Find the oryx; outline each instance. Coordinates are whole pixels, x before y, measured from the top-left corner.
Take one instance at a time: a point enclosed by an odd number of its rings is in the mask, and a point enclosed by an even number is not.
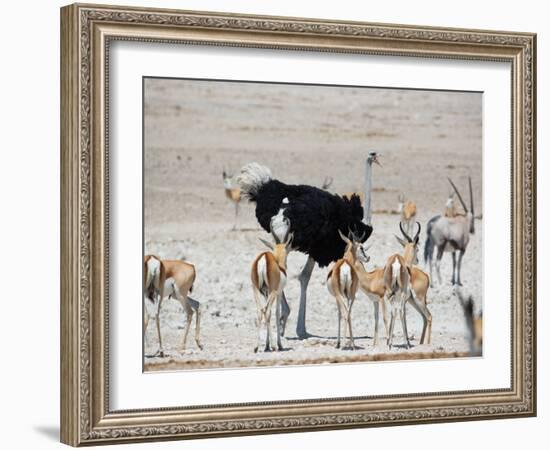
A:
[[[437,247],[436,268],[439,284],[441,284],[440,263],[444,252],[451,252],[453,261],[452,284],[462,285],[460,276],[462,259],[470,239],[470,234],[474,234],[474,210],[473,195],[471,177],[468,177],[469,181],[470,201],[470,211],[466,206],[458,190],[452,180],[448,179],[462,206],[465,212],[464,214],[457,214],[453,217],[443,216],[435,216],[427,223],[427,236],[425,244],[424,255],[425,262],[429,263],[430,273],[430,279],[433,280],[432,271],[433,249]]]

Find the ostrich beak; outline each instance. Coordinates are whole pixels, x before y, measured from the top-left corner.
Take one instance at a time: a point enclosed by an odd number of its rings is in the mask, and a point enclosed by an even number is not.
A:
[[[378,154],[376,154],[373,159],[373,162],[378,165],[378,166],[383,167],[378,158],[381,156]]]

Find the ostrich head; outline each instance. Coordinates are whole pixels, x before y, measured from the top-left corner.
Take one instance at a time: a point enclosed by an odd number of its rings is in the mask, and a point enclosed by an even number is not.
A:
[[[370,151],[367,158],[367,162],[371,167],[373,163],[374,163],[381,167],[383,167],[382,166],[378,158],[381,156],[380,154],[374,151]]]

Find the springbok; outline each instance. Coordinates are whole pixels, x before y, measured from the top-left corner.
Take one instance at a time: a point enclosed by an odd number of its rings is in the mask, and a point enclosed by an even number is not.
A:
[[[159,299],[156,317],[157,330],[159,341],[159,352],[160,356],[164,356],[162,345],[160,326],[160,313],[163,300],[167,297],[172,297],[179,301],[183,308],[186,319],[186,324],[183,338],[180,350],[185,350],[188,335],[193,315],[195,315],[195,341],[198,348],[202,350],[203,348],[200,342],[200,319],[201,315],[200,304],[197,300],[191,299],[188,295],[192,290],[196,275],[195,267],[191,264],[180,260],[161,260],[157,257],[150,255],[144,257],[144,262],[145,275],[144,273],[146,298],[154,301],[153,296],[156,290]],[[149,319],[147,312],[144,319],[144,333],[146,331]]]
[[[363,237],[356,237],[351,231],[348,238],[338,230],[341,239],[346,243],[346,247],[343,258],[336,261],[330,270],[327,277],[327,286],[331,295],[335,298],[338,310],[338,331],[336,348],[340,348],[341,340],[341,326],[342,316],[344,319],[344,326],[348,336],[348,342],[351,349],[355,349],[352,327],[351,316],[352,308],[358,288],[359,280],[356,272],[354,268],[357,260],[357,253]]]
[[[456,287],[454,291],[457,296],[462,307],[465,319],[467,331],[468,340],[470,348],[470,353],[475,356],[478,356],[482,354],[482,347],[483,341],[482,337],[483,333],[483,315],[481,310],[477,314],[474,310],[474,302],[472,294],[466,298],[460,288]]]
[[[470,201],[470,211],[466,206],[457,188],[450,178],[448,179],[466,214],[457,214],[453,217],[441,216],[435,216],[427,223],[427,237],[424,250],[424,258],[426,263],[429,263],[430,273],[430,279],[432,277],[433,248],[437,247],[437,255],[435,265],[439,284],[442,284],[440,270],[440,264],[444,252],[451,252],[452,255],[453,267],[451,283],[461,285],[461,270],[462,260],[470,239],[470,234],[474,234],[475,230],[474,223],[474,207],[471,177],[468,177],[469,181]],[[458,263],[456,256],[458,252]]]
[[[235,215],[234,224],[232,230],[236,230],[239,210],[239,205],[241,201],[241,191],[240,187],[236,186],[232,176],[228,175],[224,169],[222,173],[225,193],[226,197],[232,202],[234,203],[235,211]]]
[[[287,231],[282,240],[278,239],[278,235],[273,229],[273,218],[270,225],[271,233],[275,241],[275,245],[261,238],[260,239],[271,251],[262,252],[253,260],[251,271],[252,288],[257,309],[258,340],[254,349],[256,353],[262,340],[262,327],[266,327],[265,352],[271,351],[271,333],[270,320],[273,303],[275,303],[276,315],[277,343],[277,350],[283,350],[281,339],[281,307],[283,292],[287,279],[286,270],[287,255],[291,250],[293,235]],[[286,225],[286,230],[290,229],[290,222],[285,217]]]
[[[411,348],[408,334],[406,320],[406,303],[409,302],[421,315],[423,319],[423,327],[420,344],[431,343],[432,316],[427,307],[427,291],[429,287],[429,278],[427,274],[415,266],[418,262],[418,244],[421,227],[417,221],[418,231],[413,239],[405,232],[400,222],[400,228],[405,240],[396,236],[397,240],[403,247],[403,255],[395,254],[389,257],[384,269],[384,277],[386,292],[392,306],[388,337],[388,344],[391,349],[393,341],[393,334],[396,316],[399,314],[407,348]]]
[[[417,221],[418,231],[413,239],[404,230],[400,223],[400,230],[405,239],[401,239],[397,235],[396,238],[403,248],[403,257],[410,273],[410,294],[407,300],[418,312],[422,316],[423,322],[423,329],[420,341],[420,344],[431,343],[432,316],[427,306],[427,294],[430,284],[430,279],[428,275],[416,265],[418,262],[418,244],[421,226]]]
[[[160,326],[160,306],[161,300],[159,299],[161,283],[160,280],[165,280],[165,271],[160,259],[156,256],[152,255],[145,255],[144,260],[143,290],[144,296],[143,321],[143,338],[145,343],[146,332],[151,315],[155,318],[156,322],[157,335],[159,343],[159,349],[156,354],[164,356]]]
[[[416,219],[417,210],[416,203],[408,200],[406,202],[404,195],[400,194],[398,198],[398,212],[401,216],[401,222],[405,224],[405,228],[408,234],[411,232],[413,224],[415,223]]]
[[[371,271],[366,271],[364,264],[370,261],[370,257],[365,253],[369,248],[365,249],[359,245],[354,267],[359,280],[359,289],[372,301],[374,309],[374,346],[378,345],[379,325],[379,312],[381,306],[383,319],[387,336],[388,333],[388,326],[386,310],[385,295],[384,268],[378,268]]]
[[[376,346],[378,342],[379,328],[379,314],[381,306],[386,333],[388,333],[388,325],[386,312],[385,293],[384,272],[384,268],[378,268],[371,271],[367,271],[364,265],[370,261],[370,257],[366,253],[370,247],[365,248],[360,239],[351,232],[350,236],[353,241],[353,254],[348,256],[348,260],[354,260],[353,267],[358,278],[359,288],[373,304],[374,310],[374,340],[373,345]]]

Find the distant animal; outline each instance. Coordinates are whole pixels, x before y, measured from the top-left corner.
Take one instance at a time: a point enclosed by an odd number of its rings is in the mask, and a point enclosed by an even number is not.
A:
[[[416,203],[406,200],[403,194],[400,194],[398,198],[398,211],[401,216],[401,221],[404,225],[406,232],[410,234],[413,226],[416,220],[417,208]]]
[[[346,244],[345,252],[342,258],[336,261],[330,270],[327,277],[327,286],[330,293],[336,301],[338,312],[338,327],[336,348],[340,348],[341,342],[341,325],[342,317],[344,320],[344,336],[347,332],[349,347],[355,349],[352,327],[352,317],[351,319],[352,308],[358,288],[358,277],[355,268],[358,248],[361,244],[362,237],[357,237],[350,232],[347,237],[339,231],[338,232],[341,238]]]
[[[195,314],[195,341],[198,348],[203,348],[200,342],[200,318],[201,314],[200,303],[187,295],[192,291],[196,275],[195,267],[191,264],[180,260],[163,260],[153,255],[145,255],[144,260],[144,287],[145,301],[156,302],[155,296],[159,299],[156,317],[157,332],[159,341],[159,355],[164,356],[161,333],[160,320],[160,313],[163,300],[168,297],[172,297],[181,303],[186,317],[186,325],[180,350],[185,350],[188,333],[193,316]],[[143,333],[147,329],[149,318],[148,308],[145,308]]]
[[[300,301],[296,332],[299,338],[307,338],[309,335],[306,329],[306,298],[307,288],[315,263],[323,267],[341,258],[345,250],[345,245],[338,232],[347,233],[350,229],[367,240],[371,234],[373,229],[370,223],[370,212],[365,212],[358,197],[354,195],[349,198],[344,198],[313,186],[303,185],[289,185],[273,178],[271,172],[268,168],[257,163],[250,163],[243,167],[237,179],[243,194],[252,202],[256,204],[255,212],[258,222],[266,231],[270,231],[272,220],[275,216],[274,231],[280,241],[289,232],[294,235],[293,248],[309,256],[299,276],[301,287]],[[284,330],[290,310],[283,294],[282,303],[282,327]],[[378,155],[372,151],[367,159],[367,166],[371,167]],[[290,227],[288,230],[284,218],[289,219]],[[363,221],[368,214],[369,221]],[[366,185],[371,185],[368,179]],[[366,204],[370,206],[370,199]]]
[[[234,204],[235,211],[234,224],[232,229],[235,230],[237,226],[238,217],[239,211],[239,207],[241,200],[241,189],[235,183],[232,176],[228,175],[224,169],[222,173],[223,181],[224,188],[226,197]]]
[[[270,228],[275,244],[260,238],[260,239],[271,251],[260,253],[254,260],[252,264],[251,275],[252,287],[257,309],[258,340],[254,349],[256,353],[261,344],[262,330],[265,326],[266,334],[264,351],[271,351],[271,330],[270,321],[273,304],[275,304],[277,337],[277,350],[283,350],[280,316],[281,312],[281,301],[287,277],[287,270],[286,266],[287,256],[291,249],[293,237],[288,230],[281,241],[278,236],[273,230],[273,218]],[[287,223],[287,231],[291,225]]]
[[[483,343],[483,314],[480,310],[477,314],[474,310],[474,300],[472,295],[465,296],[461,289],[459,287],[455,287],[455,293],[460,303],[463,310],[467,331],[468,340],[470,348],[470,353],[473,355],[481,355]]]
[[[453,264],[451,283],[454,284],[462,285],[461,276],[461,270],[462,260],[470,239],[470,234],[475,234],[474,217],[474,206],[472,184],[471,177],[468,177],[469,182],[470,200],[470,209],[467,208],[458,190],[452,180],[448,178],[449,181],[464,210],[465,214],[457,214],[451,217],[445,216],[436,216],[429,220],[427,227],[427,236],[424,249],[424,260],[429,266],[431,279],[432,276],[433,249],[437,248],[437,253],[435,265],[439,284],[442,284],[440,269],[441,260],[444,252],[451,252]]]
[[[326,176],[324,180],[321,187],[322,190],[328,190],[332,184],[333,183],[333,179],[334,178]]]
[[[446,202],[443,216],[452,218],[458,215],[454,199],[454,191],[452,191],[448,197]]]

